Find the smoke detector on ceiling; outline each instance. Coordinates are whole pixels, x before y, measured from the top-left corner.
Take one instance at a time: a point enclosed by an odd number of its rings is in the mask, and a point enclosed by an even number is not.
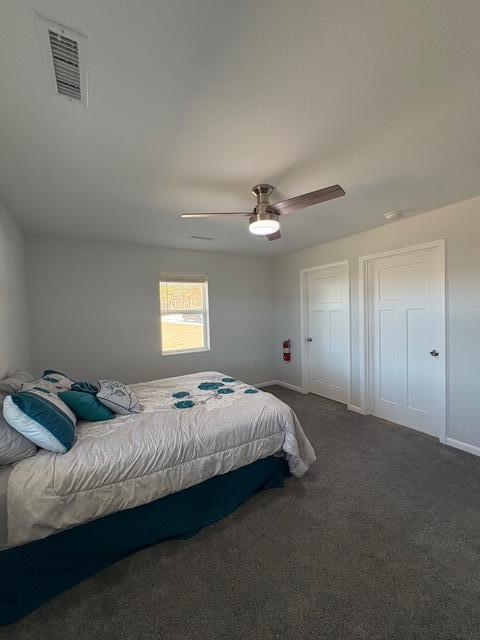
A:
[[[399,219],[402,215],[402,212],[399,210],[394,210],[390,211],[387,211],[384,215],[386,221],[388,222],[392,222]]]
[[[63,97],[72,102],[76,102],[88,107],[87,64],[87,37],[79,32],[40,15],[36,14],[36,21],[44,63],[50,90],[54,93]]]

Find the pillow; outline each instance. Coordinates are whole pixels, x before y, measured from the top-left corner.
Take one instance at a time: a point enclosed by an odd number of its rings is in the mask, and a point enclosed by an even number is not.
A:
[[[25,458],[33,456],[37,452],[37,447],[22,435],[14,430],[5,420],[0,414],[0,466],[15,463]],[[0,393],[0,405],[2,405],[5,396]]]
[[[22,391],[31,389],[40,390],[45,390],[50,392],[57,393],[60,391],[70,390],[74,381],[69,378],[62,373],[51,370],[45,370],[41,378],[23,384],[21,388]]]
[[[5,419],[16,431],[41,448],[57,453],[65,453],[72,447],[74,440],[74,434],[76,418],[69,408],[56,394],[44,389],[35,389],[31,388],[5,397],[3,411]]]
[[[91,421],[92,422],[108,420],[113,418],[114,414],[108,407],[103,405],[92,393],[75,391],[71,390],[58,393],[59,398],[72,410],[79,419]]]
[[[63,377],[69,377],[65,375],[67,374],[62,373],[55,370],[48,369],[43,371],[42,377],[45,376],[47,376],[51,374],[56,374]]]
[[[88,393],[96,395],[99,391],[99,387],[90,383],[90,382],[81,381],[79,382],[74,382],[71,387],[71,390],[81,392]]]
[[[116,413],[125,415],[140,412],[140,407],[137,398],[131,389],[126,385],[120,382],[111,380],[99,380],[98,382],[100,389],[96,396],[99,401]]]
[[[34,381],[35,377],[31,374],[27,372],[21,371],[15,371],[11,376],[0,381],[0,394],[6,395],[17,392],[22,388],[22,384]]]

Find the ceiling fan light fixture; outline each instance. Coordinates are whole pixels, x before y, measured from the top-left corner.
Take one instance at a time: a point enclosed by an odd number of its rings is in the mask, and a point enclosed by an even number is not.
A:
[[[275,233],[279,230],[280,226],[279,222],[278,217],[272,214],[268,215],[252,217],[251,221],[249,225],[249,229],[252,234],[259,236],[264,236],[269,235]]]

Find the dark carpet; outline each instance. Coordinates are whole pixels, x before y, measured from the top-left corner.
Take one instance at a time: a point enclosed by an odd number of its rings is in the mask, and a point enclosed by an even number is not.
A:
[[[349,413],[344,406],[312,395],[303,396],[275,386],[270,390],[294,408],[317,452],[317,462],[302,480],[288,479],[284,489],[261,492],[230,516],[188,540],[163,543],[147,549],[123,561],[50,602],[20,622],[0,630],[1,640],[84,639],[285,639],[480,639],[480,459],[441,445],[436,440],[377,419]]]

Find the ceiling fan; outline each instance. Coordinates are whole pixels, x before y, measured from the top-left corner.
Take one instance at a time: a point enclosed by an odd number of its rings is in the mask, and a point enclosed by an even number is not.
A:
[[[180,215],[184,219],[192,219],[227,216],[244,216],[249,218],[249,229],[252,234],[260,236],[265,236],[271,241],[281,238],[279,220],[280,216],[345,195],[343,188],[338,185],[334,185],[272,204],[270,204],[269,199],[274,187],[268,184],[257,184],[252,189],[252,193],[257,197],[257,203],[251,212],[207,213],[188,213]]]

